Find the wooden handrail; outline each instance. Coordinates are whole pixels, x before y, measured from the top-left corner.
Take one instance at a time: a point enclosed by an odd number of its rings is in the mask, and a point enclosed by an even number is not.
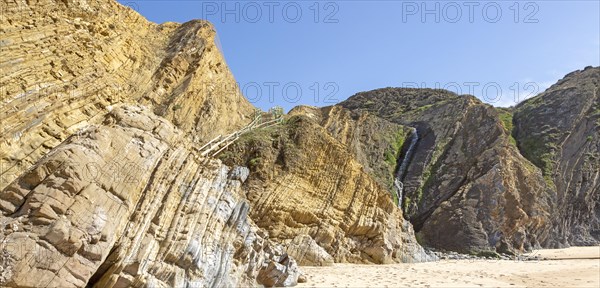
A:
[[[270,127],[274,126],[281,123],[284,115],[280,115],[276,118],[259,124],[259,121],[262,117],[258,114],[254,119],[254,120],[242,128],[226,136],[220,135],[211,140],[199,148],[198,151],[201,152],[201,156],[204,157],[216,149],[219,149],[210,155],[210,157],[214,157],[224,150],[240,138],[244,134],[253,130],[258,129]]]

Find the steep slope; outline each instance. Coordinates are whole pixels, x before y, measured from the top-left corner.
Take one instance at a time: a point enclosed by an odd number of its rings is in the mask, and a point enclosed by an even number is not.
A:
[[[218,160],[202,158],[196,151],[201,144],[219,134],[229,132],[248,123],[254,108],[240,95],[234,80],[214,42],[215,30],[206,21],[193,21],[183,24],[167,23],[159,25],[148,22],[135,12],[111,0],[93,1],[4,1],[0,2],[0,69],[0,286],[100,287],[147,286],[167,287],[182,286],[222,286],[293,285],[299,275],[295,262],[246,216],[250,208],[240,187],[247,174],[245,168],[224,166]]]
[[[306,107],[291,112],[284,125],[252,133],[244,136],[220,157],[228,165],[248,165],[252,172],[244,188],[252,207],[250,215],[257,225],[268,230],[270,237],[287,244],[288,252],[302,264],[311,265],[324,265],[332,262],[373,263],[411,262],[431,259],[416,242],[411,225],[403,219],[402,214],[383,185],[368,174],[347,147],[331,136],[320,124],[320,110]]]
[[[472,253],[484,250],[494,250],[502,252],[514,252],[545,244],[551,238],[550,215],[553,210],[553,194],[544,181],[539,170],[520,155],[510,138],[510,132],[505,129],[497,110],[471,96],[459,96],[444,90],[386,88],[357,94],[338,105],[353,111],[370,113],[392,122],[415,128],[417,140],[411,153],[407,170],[402,178],[403,186],[402,208],[421,236],[422,242],[433,247]],[[403,151],[401,158],[406,156]],[[403,150],[408,150],[405,144]]]
[[[299,275],[292,260],[287,260],[282,249],[269,242],[247,216],[249,207],[240,188],[245,178],[244,168],[231,169],[214,160],[201,158],[193,150],[185,135],[167,121],[138,106],[116,107],[105,119],[102,124],[91,127],[81,134],[67,139],[6,188],[0,195],[2,259],[0,283],[3,287],[81,287],[85,286],[108,287],[142,286],[175,287],[194,285],[209,287],[255,285],[255,280],[271,261],[289,265],[281,280],[293,285]]]
[[[183,24],[167,23],[159,25],[147,21],[135,12],[111,0],[83,1],[18,1],[2,0],[0,4],[2,40],[0,47],[0,104],[0,190],[70,135],[102,118],[115,105],[121,103],[134,103],[148,106],[157,114],[172,122],[199,143],[249,122],[248,116],[252,114],[253,108],[239,92],[232,76],[214,42],[215,31],[207,21],[193,21]]]
[[[543,93],[518,105],[514,114],[514,136],[523,155],[542,170],[547,182],[557,190],[557,213],[553,216],[558,231],[557,246],[572,245],[597,245],[600,241],[600,97],[599,93],[600,81],[600,67],[588,67],[584,70],[570,73]]]
[[[380,185],[390,190],[395,203],[398,204],[397,193],[394,192],[394,176],[397,164],[397,159],[401,156],[402,148],[411,131],[410,127],[397,124],[367,113],[360,113],[351,111],[338,106],[333,106],[322,108],[299,106],[290,111],[288,115],[308,115],[323,126],[330,135],[344,145],[346,149],[363,167],[367,173],[371,174]]]

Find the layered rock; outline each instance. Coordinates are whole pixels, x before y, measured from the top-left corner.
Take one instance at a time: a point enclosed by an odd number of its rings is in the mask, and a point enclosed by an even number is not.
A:
[[[382,186],[390,190],[394,190],[394,176],[398,159],[405,141],[411,132],[410,127],[397,124],[364,112],[351,111],[340,106],[334,106],[321,108],[306,106],[298,106],[290,111],[288,115],[307,115],[322,125],[330,135],[346,147],[347,151],[354,156],[355,160],[361,164],[367,173],[371,174]],[[394,200],[398,205],[397,193],[392,193]]]
[[[57,147],[7,187],[0,196],[1,223],[3,228],[0,233],[3,264],[0,283],[3,287],[31,286],[40,287],[81,287],[85,286],[110,287],[136,286],[169,287],[192,286],[209,287],[256,285],[255,279],[261,273],[286,273],[286,284],[295,284],[299,272],[280,246],[273,245],[247,217],[249,207],[240,188],[244,179],[239,177],[241,168],[231,169],[216,160],[200,158],[182,133],[167,121],[138,106],[116,107],[99,125],[92,126],[79,135],[71,137]],[[273,265],[283,265],[285,271],[269,269]]]
[[[244,136],[220,156],[228,165],[248,165],[252,172],[244,188],[252,207],[250,215],[257,225],[268,230],[270,237],[286,244],[289,253],[306,265],[326,265],[332,262],[379,263],[422,261],[430,258],[416,242],[413,234],[412,227],[403,217],[386,188],[373,178],[348,150],[349,148],[335,139],[320,124],[320,116],[313,113],[316,109],[307,108],[295,110],[283,125],[253,132]]]
[[[0,5],[0,69],[0,265],[0,286],[99,287],[134,287],[295,285],[300,273],[296,265],[329,265],[334,262],[373,263],[411,262],[432,259],[416,241],[410,218],[423,244],[463,252],[491,251],[516,252],[539,246],[597,245],[600,235],[599,140],[599,67],[572,73],[538,97],[528,100],[514,109],[496,109],[470,96],[461,96],[442,90],[389,88],[360,93],[331,108],[296,107],[281,125],[249,132],[220,156],[223,161],[200,157],[200,145],[218,135],[232,132],[248,123],[255,109],[242,97],[221,54],[214,44],[215,31],[207,21],[155,24],[111,0],[17,1],[1,0]]]
[[[247,124],[254,109],[239,93],[234,80],[214,42],[215,31],[207,21],[193,21],[183,24],[168,23],[157,25],[147,21],[135,12],[113,1],[5,1],[0,2],[1,43],[0,108],[0,264],[0,286],[99,287],[126,286],[255,286],[271,278],[256,278],[261,273],[277,277],[275,284],[294,285],[299,273],[292,259],[247,217],[249,206],[240,188],[246,174],[242,168],[230,168],[215,160],[201,158],[197,150],[200,143]]]
[[[192,21],[184,24],[166,23],[159,25],[149,22],[134,11],[111,0],[73,1],[44,0],[40,1],[2,0],[0,4],[1,55],[0,62],[2,74],[0,78],[0,190],[7,185],[51,150],[77,131],[98,121],[115,105],[122,103],[145,104],[157,114],[172,122],[195,141],[201,143],[241,126],[249,121],[253,108],[237,89],[235,81],[214,41],[215,29],[206,21]]]
[[[588,68],[568,74],[564,78],[541,94],[525,101],[515,107],[514,120],[514,136],[523,155],[542,170],[547,181],[557,192],[556,202],[557,210],[554,218],[557,235],[553,242],[553,247],[561,247],[567,245],[597,245],[600,241],[600,99],[599,91],[600,83],[600,67]]]
[[[392,122],[416,128],[419,137],[403,180],[404,188],[402,207],[420,235],[423,243],[434,247],[463,252],[475,252],[485,250],[497,250],[503,252],[515,252],[545,244],[551,234],[550,215],[553,210],[552,192],[546,184],[539,170],[520,155],[498,113],[495,109],[471,96],[459,96],[444,90],[388,88],[356,94],[338,105],[352,111],[370,113]]]

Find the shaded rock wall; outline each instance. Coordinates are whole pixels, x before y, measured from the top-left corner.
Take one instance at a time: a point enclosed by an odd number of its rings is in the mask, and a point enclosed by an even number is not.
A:
[[[600,99],[599,91],[600,83],[600,68],[589,67],[584,70],[572,72],[543,93],[520,104],[515,108],[514,119],[514,135],[524,156],[541,169],[547,182],[557,193],[556,203],[557,211],[553,218],[558,236],[553,240],[552,247],[561,247],[567,245],[597,245],[600,241]]]
[[[549,217],[553,210],[552,194],[539,171],[521,155],[510,139],[510,132],[505,129],[496,109],[483,103],[471,96],[459,96],[444,90],[387,88],[356,94],[338,105],[356,112],[365,112],[405,126],[415,127],[418,131],[420,138],[406,174],[402,204],[405,214],[415,226],[425,244],[440,248],[465,252],[474,252],[482,250],[498,250],[504,252],[514,252],[544,244],[549,239],[551,230]]]

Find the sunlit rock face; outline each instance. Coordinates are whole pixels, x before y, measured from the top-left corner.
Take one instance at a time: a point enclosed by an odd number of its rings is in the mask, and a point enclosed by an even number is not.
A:
[[[244,136],[219,157],[228,165],[247,165],[252,171],[244,187],[251,206],[250,216],[259,227],[268,230],[270,237],[286,245],[288,252],[305,265],[327,265],[332,262],[373,263],[420,262],[432,259],[416,241],[411,223],[405,220],[384,183],[385,179],[372,176],[366,169],[383,171],[388,168],[383,165],[374,165],[367,168],[357,160],[350,136],[346,142],[341,135],[334,137],[322,124],[323,116],[318,108],[300,107],[291,111],[284,124],[271,128],[252,132]],[[358,123],[348,122],[347,133],[355,133],[364,122],[382,126],[398,133],[399,125],[387,124],[375,118]]]
[[[195,20],[183,24],[167,23],[159,25],[149,22],[134,11],[111,0],[89,1],[15,1],[3,0],[0,19],[2,32],[2,77],[0,81],[0,117],[1,121],[0,166],[2,170],[0,189],[7,185],[51,150],[69,137],[88,126],[99,122],[116,104],[144,104],[157,115],[171,122],[194,142],[201,143],[248,123],[254,109],[236,88],[235,81],[214,41],[215,32],[210,22]]]
[[[193,21],[183,24],[167,23],[159,25],[147,21],[135,12],[112,1],[1,1],[0,20],[2,28],[0,94],[0,246],[0,286],[98,287],[127,286],[253,286],[260,271],[272,262],[285,267],[273,273],[286,273],[292,285],[297,275],[294,261],[281,262],[288,258],[283,248],[267,239],[267,233],[259,230],[247,216],[250,207],[240,187],[245,180],[243,169],[224,166],[219,161],[200,157],[196,147],[217,135],[235,130],[250,121],[253,108],[240,94],[221,54],[214,44],[215,30],[206,21]]]
[[[110,287],[139,286],[166,287],[196,286],[201,287],[256,285],[255,277],[270,265],[283,265],[288,274],[287,284],[295,283],[299,273],[293,259],[289,260],[282,247],[265,238],[266,233],[258,229],[248,217],[249,205],[240,188],[245,179],[239,178],[241,167],[231,169],[218,161],[199,157],[183,133],[164,119],[139,106],[119,106],[106,116],[100,125],[95,125],[76,136],[72,136],[56,147],[4,189],[0,197],[3,229],[0,233],[2,244],[2,286],[55,287],[81,287],[85,286]]]

